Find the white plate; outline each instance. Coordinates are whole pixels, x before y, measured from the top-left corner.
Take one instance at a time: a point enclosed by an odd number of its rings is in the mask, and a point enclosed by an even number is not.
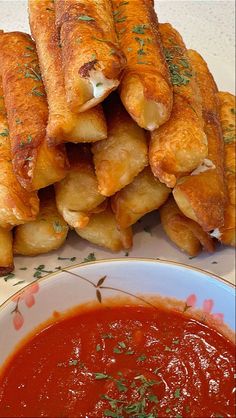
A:
[[[170,1],[165,0],[156,2],[160,22],[169,21],[180,31],[188,48],[196,48],[208,62],[210,69],[214,75],[220,89],[222,90],[234,92],[234,1]],[[221,276],[233,283],[235,275],[234,249],[230,248],[219,247],[214,255],[203,254],[196,258],[190,258],[170,243],[163,232],[158,220],[158,215],[154,213],[145,217],[134,229],[135,233],[133,249],[129,252],[129,256],[138,257],[160,258],[166,260],[174,260],[192,266],[198,267]],[[45,265],[45,270],[54,271],[57,266],[67,266],[72,264],[71,257],[77,264],[90,254],[94,252],[96,259],[122,257],[126,254],[122,252],[116,254],[97,248],[79,238],[72,232],[66,245],[56,253],[52,253],[32,258],[26,257],[15,257],[16,268],[14,277],[7,280],[0,278],[0,304],[11,295],[22,287],[34,280],[35,268],[40,265]],[[27,13],[27,2],[23,0],[0,1],[1,16],[0,21],[0,27],[6,31],[17,30],[29,32]],[[68,258],[70,260],[58,260],[58,256]],[[145,232],[146,226],[151,233]],[[19,270],[26,267],[28,270]]]

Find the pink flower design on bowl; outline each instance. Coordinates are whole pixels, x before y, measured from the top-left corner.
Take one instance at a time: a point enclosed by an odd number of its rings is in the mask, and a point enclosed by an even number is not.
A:
[[[23,326],[24,322],[24,318],[19,308],[19,304],[22,300],[28,308],[31,308],[35,303],[35,298],[34,294],[36,294],[39,290],[39,286],[38,282],[34,282],[31,286],[28,287],[19,294],[13,296],[12,300],[16,302],[16,304],[15,309],[11,312],[13,316],[13,325],[16,331],[17,330],[18,330]]]
[[[212,311],[214,307],[214,300],[212,299],[205,299],[203,302],[202,307],[202,311],[209,316],[220,323],[223,323],[224,321],[224,314],[222,313],[212,313]],[[190,294],[186,300],[186,305],[187,309],[193,308],[196,307],[197,303],[197,296],[194,294]]]

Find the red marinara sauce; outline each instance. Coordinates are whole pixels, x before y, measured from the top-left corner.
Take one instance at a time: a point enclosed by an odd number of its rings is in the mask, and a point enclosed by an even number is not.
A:
[[[83,311],[49,326],[30,339],[13,357],[0,378],[0,417],[90,417],[135,417],[144,418],[167,417],[235,417],[234,403],[235,399],[234,359],[235,345],[206,325],[175,311],[135,306],[121,306],[111,308],[103,307]]]

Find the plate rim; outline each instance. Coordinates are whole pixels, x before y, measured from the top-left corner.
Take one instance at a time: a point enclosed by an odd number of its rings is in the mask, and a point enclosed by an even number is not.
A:
[[[29,288],[35,283],[40,283],[54,276],[67,271],[84,266],[103,264],[124,262],[127,263],[131,261],[133,262],[137,261],[141,262],[145,262],[157,264],[166,264],[168,265],[182,267],[187,270],[191,270],[205,275],[209,278],[214,279],[218,282],[222,283],[228,287],[232,289],[236,290],[236,285],[228,281],[222,277],[214,273],[212,273],[201,268],[170,260],[158,259],[151,258],[145,257],[130,257],[128,258],[122,257],[118,258],[104,259],[88,262],[84,262],[70,265],[57,271],[50,273],[27,284],[5,300],[0,306],[0,312],[11,302],[13,297],[16,297]]]

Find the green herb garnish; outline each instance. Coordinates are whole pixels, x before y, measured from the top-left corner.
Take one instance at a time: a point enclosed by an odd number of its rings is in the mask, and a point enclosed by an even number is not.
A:
[[[31,91],[32,94],[36,96],[43,97],[45,96],[45,94],[37,89],[35,86]]]
[[[78,20],[89,22],[87,21],[95,21],[95,19],[89,16],[85,15],[80,15],[79,17],[78,15]]]
[[[132,30],[133,33],[141,34],[145,34],[145,30],[149,28],[149,25],[144,24],[141,24],[134,26]]]
[[[57,257],[58,260],[67,260],[72,261],[72,262],[76,260],[76,257],[69,258],[65,257]]]
[[[11,279],[15,278],[15,274],[13,273],[12,273],[8,274],[8,275],[4,277],[4,281],[6,282]]]
[[[60,223],[59,221],[54,221],[53,224],[54,231],[57,233],[61,233],[63,231],[63,227]]]
[[[78,360],[74,359],[76,360],[69,360],[69,364],[68,362],[69,366],[76,366],[78,364]]]
[[[126,21],[127,17],[126,16],[122,17],[119,17],[115,16],[114,19],[115,23],[122,23]]]
[[[180,397],[180,388],[177,388],[174,393],[174,397],[177,399],[181,398]]]
[[[18,281],[18,282],[13,284],[13,286],[15,286],[25,283],[25,280],[22,280]]]
[[[144,354],[140,355],[142,356],[139,356],[137,360],[141,362],[145,361],[147,358],[148,357]]]
[[[96,380],[99,380],[108,379],[110,376],[106,374],[100,373],[94,373],[94,376]]]
[[[170,37],[169,41],[172,47],[168,48],[164,48],[164,52],[165,56],[169,69],[171,77],[172,83],[174,86],[178,86],[178,87],[187,85],[189,83],[192,76],[192,72],[186,70],[191,70],[191,68],[187,59],[187,58],[181,56],[181,49]]]
[[[5,137],[7,137],[9,134],[9,130],[5,128],[5,130],[4,128],[2,132],[0,132],[0,136]]]
[[[85,257],[83,261],[82,262],[82,263],[96,261],[96,258],[94,253],[90,253],[87,257]]]

